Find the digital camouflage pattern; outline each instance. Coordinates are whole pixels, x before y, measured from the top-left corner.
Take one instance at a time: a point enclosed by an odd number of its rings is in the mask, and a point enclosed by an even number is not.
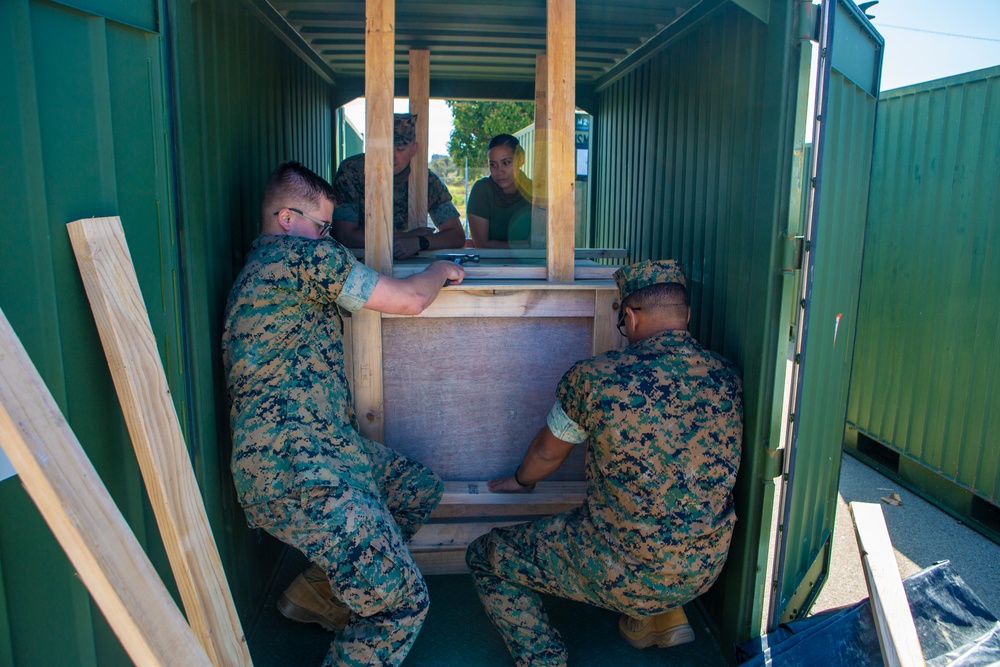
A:
[[[333,487],[309,487],[297,494],[247,508],[247,515],[252,523],[299,550],[326,572],[334,594],[354,612],[348,624],[332,644],[323,665],[336,666],[400,665],[411,648],[426,615],[429,603],[426,585],[406,546],[407,542],[428,517],[441,498],[443,484],[429,469],[380,444],[370,442],[369,458],[380,495],[374,496],[345,485]]]
[[[549,624],[535,590],[578,600],[639,617],[668,611],[695,598],[711,586],[725,562],[735,519],[731,492],[739,465],[742,434],[742,398],[739,374],[729,361],[703,348],[685,331],[675,330],[655,335],[621,349],[579,362],[560,380],[550,425],[557,438],[576,429],[588,443],[586,462],[587,496],[582,508],[530,523],[494,530],[474,542],[466,554],[480,597],[519,665],[566,665],[566,651],[558,634]],[[568,429],[554,417],[561,413],[575,427]]]
[[[647,260],[622,267],[615,272],[613,276],[619,289],[620,301],[624,301],[629,296],[640,289],[655,284],[678,283],[686,287],[686,282],[681,265],[675,260]]]
[[[253,243],[245,265],[230,292],[225,314],[223,336],[223,357],[231,403],[231,426],[234,444],[231,462],[238,497],[244,506],[275,499],[306,486],[347,484],[377,496],[367,456],[367,444],[358,431],[345,371],[340,306],[352,311],[361,307],[372,292],[379,275],[356,260],[350,252],[331,239],[312,240],[301,237],[262,235]]]
[[[364,153],[344,159],[339,166],[333,182],[337,203],[333,215],[333,220],[347,220],[364,226],[364,202],[365,198],[364,175]],[[427,205],[428,213],[434,224],[438,226],[459,215],[454,205],[450,194],[437,175],[429,171]],[[393,225],[395,231],[406,231],[408,227],[408,193],[410,168],[408,165],[402,172],[393,177]],[[419,227],[426,226],[425,222],[417,220]]]
[[[416,125],[419,114],[399,113],[394,113],[394,146],[405,146],[415,142]]]
[[[345,372],[340,307],[355,312],[369,299],[379,275],[358,262],[344,247],[330,239],[312,240],[294,236],[261,236],[254,242],[244,268],[232,288],[226,308],[223,337],[223,357],[231,403],[232,467],[236,489],[249,521],[296,548],[326,571],[335,592],[357,615],[330,649],[328,665],[398,665],[409,649],[427,611],[426,588],[404,545],[441,499],[442,483],[429,469],[359,435]]]

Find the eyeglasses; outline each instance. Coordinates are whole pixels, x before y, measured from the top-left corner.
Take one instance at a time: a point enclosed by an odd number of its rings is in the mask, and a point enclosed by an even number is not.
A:
[[[625,308],[622,304],[618,310],[617,322],[616,326],[618,329],[622,337],[627,337],[625,332],[623,328],[625,323]],[[642,307],[628,307],[634,311],[642,310]]]
[[[302,216],[320,226],[320,236],[325,236],[329,232],[332,222],[324,221],[308,214],[296,208],[286,207],[289,210]],[[280,209],[272,214],[276,216],[280,213]]]

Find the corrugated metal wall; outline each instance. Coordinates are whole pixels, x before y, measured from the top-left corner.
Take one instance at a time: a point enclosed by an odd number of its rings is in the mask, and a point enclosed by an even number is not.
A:
[[[182,239],[181,273],[187,297],[184,312],[187,325],[192,397],[198,409],[192,415],[192,446],[200,483],[233,593],[244,624],[248,624],[267,585],[279,548],[275,541],[245,527],[245,519],[235,497],[229,467],[228,408],[220,359],[221,317],[229,289],[260,226],[260,197],[268,174],[281,160],[296,159],[329,180],[333,178],[334,118],[329,85],[270,32],[242,0],[215,0],[208,2],[170,4],[171,45],[176,76],[177,160],[180,205],[179,226]]]
[[[849,425],[904,456],[902,461],[935,473],[997,506],[1000,501],[1000,316],[1000,66],[883,93],[880,103],[857,342],[848,413]],[[943,501],[947,491],[932,491]]]
[[[97,215],[120,215],[222,558],[245,626],[251,622],[278,553],[274,542],[246,528],[228,474],[228,421],[219,353],[220,319],[227,291],[258,228],[260,194],[269,171],[282,159],[298,159],[328,178],[332,177],[334,133],[329,84],[302,62],[239,0],[191,2],[78,0],[71,7],[52,2],[20,0],[0,3],[0,87],[9,103],[0,106],[0,190],[5,202],[0,227],[8,241],[0,247],[0,303],[101,476],[161,575],[172,585],[170,572],[64,227],[70,220]],[[0,665],[124,665],[131,664],[16,477],[0,483]]]
[[[156,2],[80,2],[75,5],[92,6],[92,13],[53,2],[17,1],[0,3],[0,86],[6,102],[0,106],[0,157],[2,161],[0,229],[6,241],[0,245],[0,304],[124,516],[171,587],[168,566],[67,235],[64,224],[83,217],[120,215],[174,396],[182,413],[187,406],[176,278],[177,237],[172,218],[169,159]],[[108,665],[131,664],[16,477],[0,483],[0,665]]]
[[[631,260],[676,258],[685,265],[692,299],[692,332],[702,343],[734,360],[743,369],[745,396],[745,443],[736,494],[739,520],[727,567],[719,581],[703,599],[711,608],[725,639],[733,640],[756,633],[753,608],[757,585],[763,585],[760,549],[766,559],[767,546],[760,533],[769,520],[764,517],[766,451],[773,427],[771,414],[779,334],[781,278],[776,266],[780,231],[787,225],[800,54],[791,36],[791,4],[771,2],[768,25],[738,7],[726,6],[601,92],[594,122],[593,246],[628,249]]]

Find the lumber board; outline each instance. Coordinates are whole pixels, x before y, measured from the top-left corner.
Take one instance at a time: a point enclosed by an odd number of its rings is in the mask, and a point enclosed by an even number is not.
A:
[[[66,225],[149,497],[190,625],[215,665],[251,665],[251,659],[189,457],[119,217],[81,219]]]
[[[423,576],[438,575],[468,574],[469,570],[465,562],[466,549],[459,547],[441,549],[430,551],[420,551],[411,554],[413,559]]]
[[[576,0],[548,0],[546,48],[547,62],[547,168],[547,265],[549,282],[566,282],[574,279],[574,266],[573,255],[575,231],[575,112]]]
[[[379,272],[391,276],[393,253],[393,208],[392,199],[393,177],[393,116],[395,21],[395,0],[366,0],[365,51],[366,144],[365,171],[365,264]]]
[[[469,248],[462,251],[471,254],[477,254],[483,259],[545,259],[547,253],[544,248],[521,248],[517,249],[503,248]],[[585,248],[579,247],[574,250],[574,259],[628,259],[628,249],[614,248]],[[350,248],[351,252],[358,258],[364,258],[364,248]],[[439,252],[430,252],[422,257],[436,259],[436,255],[453,252],[444,250]]]
[[[891,542],[880,506],[874,503],[851,502],[850,507],[865,573],[871,606],[884,664],[890,667],[913,667],[925,664],[924,658],[908,601],[903,587]]]
[[[505,527],[522,523],[524,521],[509,520],[505,521],[493,521],[450,523],[430,523],[423,525],[408,543],[408,547],[411,553],[425,553],[455,549],[465,550],[472,541],[496,527]]]
[[[352,314],[352,328],[351,337],[353,365],[353,383],[352,387],[356,413],[361,434],[368,438],[379,442],[383,441],[384,432],[383,335],[381,313],[367,309],[362,309]]]
[[[538,483],[531,493],[490,493],[487,481],[445,481],[443,495],[440,505],[497,505],[517,509],[529,506],[536,506],[550,508],[568,505],[572,507],[581,505],[586,495],[586,481],[544,481]],[[549,513],[562,510],[550,510]],[[511,514],[519,513],[511,510]]]
[[[616,326],[617,318],[617,311],[613,306],[618,305],[618,291],[601,290],[595,292],[593,350],[593,354],[597,355],[613,349],[619,349],[627,345],[627,340],[620,333]]]
[[[534,266],[514,263],[505,264],[470,264],[464,265],[466,280],[546,280],[551,274],[546,266],[538,265]],[[611,279],[618,267],[593,264],[577,264],[572,271],[573,280],[602,280]],[[426,268],[427,264],[417,263],[408,263],[395,266],[392,272],[393,277],[400,278],[418,273]],[[549,282],[561,282],[553,280]]]
[[[18,473],[21,481],[134,664],[147,666],[176,665],[211,666],[208,655],[172,599],[44,383],[5,316],[0,309],[0,444]]]
[[[427,195],[428,191],[428,153],[429,103],[429,49],[411,49],[409,53],[409,112],[417,115],[416,132],[417,150],[410,164],[408,228],[426,226],[428,213]]]
[[[548,121],[547,88],[547,59],[545,53],[536,54],[535,81],[535,106],[533,160],[533,193],[530,244],[532,248],[544,248],[546,244],[546,203],[548,168],[548,138],[547,125]]]
[[[594,317],[594,298],[591,293],[580,290],[567,291],[547,290],[520,290],[514,286],[504,289],[442,291],[434,302],[419,315],[413,317],[430,318],[467,317]],[[386,318],[403,316],[382,315]]]
[[[466,480],[510,474],[519,463],[527,446],[542,426],[555,399],[555,388],[562,375],[578,360],[589,357],[592,347],[592,318],[521,318],[388,318],[383,321],[384,370],[385,444],[427,465],[445,480]],[[578,447],[555,475],[556,480],[583,480],[583,448]]]

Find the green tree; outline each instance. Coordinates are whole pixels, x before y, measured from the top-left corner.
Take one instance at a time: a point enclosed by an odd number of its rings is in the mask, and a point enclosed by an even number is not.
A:
[[[503,133],[513,134],[534,122],[534,104],[526,102],[474,101],[445,100],[452,112],[454,127],[448,145],[449,153],[454,164],[463,167],[467,157],[471,179],[473,168],[478,175],[486,172],[486,152],[489,141],[493,136]]]

